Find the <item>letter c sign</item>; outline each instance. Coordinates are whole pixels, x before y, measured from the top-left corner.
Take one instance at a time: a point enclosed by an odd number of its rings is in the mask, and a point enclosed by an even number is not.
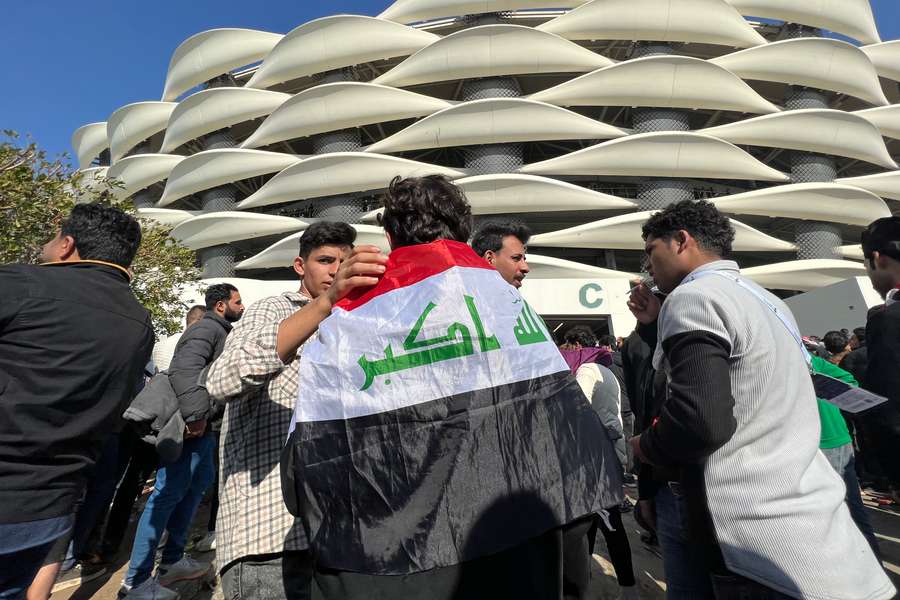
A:
[[[604,300],[602,296],[603,289],[601,285],[594,283],[589,283],[582,287],[579,292],[579,300],[582,306],[589,309],[594,309],[600,307],[603,303]]]

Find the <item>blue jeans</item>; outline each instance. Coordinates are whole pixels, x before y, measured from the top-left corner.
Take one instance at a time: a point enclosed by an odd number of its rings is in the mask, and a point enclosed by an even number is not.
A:
[[[24,599],[26,591],[43,564],[45,559],[57,540],[70,532],[73,526],[74,516],[67,516],[14,524],[0,524],[0,600],[15,600]]]
[[[97,524],[105,514],[114,494],[118,480],[121,475],[119,467],[119,433],[109,434],[104,444],[101,454],[90,474],[85,494],[76,511],[76,517],[72,539],[68,546],[66,555],[61,567],[62,572],[73,568],[84,552],[91,534]]]
[[[667,486],[663,486],[656,497],[657,523],[657,534],[662,547],[667,588],[666,595],[667,600],[791,600],[788,596],[770,589],[750,579],[728,572],[723,565],[710,565],[710,547],[691,542],[688,533],[688,513],[685,498]]]
[[[860,487],[856,470],[854,453],[852,444],[847,444],[836,448],[820,449],[831,465],[842,478],[846,487],[846,495],[845,500],[851,516],[859,529],[866,539],[876,557],[881,561],[882,557],[878,542],[861,497]]]
[[[138,586],[151,576],[157,547],[163,532],[168,530],[169,537],[162,554],[162,564],[171,564],[180,560],[183,556],[189,528],[205,492],[214,479],[213,449],[215,437],[208,433],[200,438],[185,440],[181,456],[173,463],[161,464],[157,472],[155,487],[147,503],[137,528],[128,571],[124,583],[129,586]]]
[[[683,496],[675,494],[668,485],[663,485],[656,496],[657,534],[663,553],[667,600],[714,600],[715,598],[709,574],[709,567],[705,553],[697,550],[696,545],[690,542],[688,530],[688,516],[686,503]]]

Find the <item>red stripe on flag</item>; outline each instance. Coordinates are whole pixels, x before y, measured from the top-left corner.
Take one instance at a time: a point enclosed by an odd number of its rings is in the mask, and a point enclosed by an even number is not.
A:
[[[358,308],[376,297],[396,289],[406,287],[457,266],[493,270],[493,267],[475,253],[467,244],[449,240],[439,240],[430,243],[403,247],[394,250],[390,253],[385,273],[378,284],[366,290],[355,291],[335,306],[348,312]]]

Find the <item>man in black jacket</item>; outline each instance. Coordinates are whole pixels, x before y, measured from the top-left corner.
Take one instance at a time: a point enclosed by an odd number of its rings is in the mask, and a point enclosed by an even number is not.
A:
[[[900,460],[897,455],[900,444],[900,365],[900,217],[886,217],[873,222],[862,234],[862,244],[867,272],[873,286],[885,299],[885,306],[870,309],[866,330],[866,344],[868,348],[868,362],[863,386],[874,393],[888,398],[888,402],[866,412],[863,417],[866,431],[873,445],[881,467],[888,479],[895,503],[900,503]]]
[[[150,315],[136,300],[130,288],[130,266],[142,239],[138,222],[118,209],[95,204],[76,205],[55,238],[44,246],[41,265],[9,265],[0,267],[0,566],[0,598],[21,598],[55,541],[68,533],[74,521],[74,506],[84,491],[86,475],[96,460],[107,433],[114,428],[133,395],[151,351],[154,337]]]
[[[163,600],[175,598],[178,594],[162,586],[182,580],[200,578],[210,569],[210,564],[198,562],[183,554],[189,528],[204,493],[214,479],[214,461],[215,437],[209,429],[209,420],[219,415],[205,388],[205,370],[221,353],[233,323],[239,320],[244,309],[238,290],[232,284],[223,283],[210,286],[205,293],[207,311],[201,320],[184,332],[177,345],[168,373],[169,380],[177,398],[182,416],[186,424],[183,447],[180,457],[171,463],[162,463],[158,469],[155,488],[147,503],[138,525],[129,566],[122,586],[129,598]],[[163,550],[157,578],[151,578],[157,547],[164,531],[168,531],[169,537]]]

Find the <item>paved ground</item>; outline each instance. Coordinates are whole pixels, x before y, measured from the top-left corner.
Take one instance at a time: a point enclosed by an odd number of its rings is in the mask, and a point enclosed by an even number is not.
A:
[[[623,518],[629,534],[641,598],[647,600],[661,600],[665,598],[665,587],[662,563],[658,548],[650,548],[641,542],[639,528],[630,513]],[[896,586],[900,589],[900,507],[881,508],[867,495],[870,516],[877,531],[885,558],[885,565]],[[125,550],[117,556],[109,573],[94,581],[77,588],[66,590],[53,595],[52,600],[115,600],[127,567],[128,555]],[[596,600],[617,600],[620,596],[612,568],[606,557],[602,537],[598,535],[597,552],[593,558],[593,586]],[[206,581],[189,582],[175,587],[183,600],[222,600],[221,591],[212,577]],[[214,553],[191,553],[197,560],[214,561]],[[195,522],[199,524],[206,524],[207,507],[203,506]],[[198,538],[205,532],[198,529],[191,538]],[[132,530],[136,525],[136,516],[132,523]],[[133,539],[132,531],[126,539]]]

